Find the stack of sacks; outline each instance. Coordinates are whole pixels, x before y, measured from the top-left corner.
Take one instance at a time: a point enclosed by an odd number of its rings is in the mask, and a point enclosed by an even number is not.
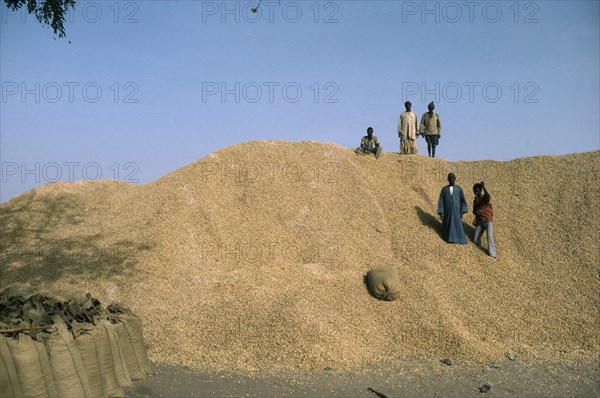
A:
[[[78,398],[113,397],[125,397],[124,388],[132,386],[131,380],[142,379],[153,373],[144,344],[140,318],[127,309],[113,303],[105,310],[100,303],[89,294],[81,301],[69,300],[62,302],[45,296],[35,295],[28,298],[0,294],[0,394],[1,398],[24,397],[74,397]]]

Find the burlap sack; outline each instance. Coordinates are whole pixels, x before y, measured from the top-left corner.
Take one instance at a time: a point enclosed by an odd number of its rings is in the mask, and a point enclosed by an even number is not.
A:
[[[7,339],[0,334],[0,396],[3,398],[19,398],[23,396],[20,385],[15,364],[13,360],[12,355],[8,346]]]
[[[87,374],[93,396],[118,397],[124,397],[124,391],[119,386],[116,375],[111,344],[107,329],[100,324],[96,325],[84,322],[73,322],[72,327],[75,338],[75,342],[79,348],[84,366]]]
[[[96,345],[99,362],[102,373],[105,391],[109,397],[124,397],[125,395],[124,390],[119,385],[115,369],[115,362],[113,356],[113,352],[107,328],[99,324],[96,327],[97,336]]]
[[[99,326],[103,327],[106,329],[109,340],[114,366],[114,370],[118,385],[127,388],[132,387],[132,383],[123,353],[118,342],[118,337],[116,327],[108,320],[104,319],[99,321]]]
[[[126,367],[129,373],[131,380],[143,380],[146,376],[143,370],[139,359],[134,348],[134,345],[137,340],[137,338],[131,329],[133,329],[127,321],[122,321],[117,318],[111,318],[117,334],[117,341],[122,352]]]
[[[59,315],[53,317],[54,326],[57,331],[47,335],[45,341],[49,356],[52,373],[58,395],[62,398],[78,398],[91,397],[90,385],[85,370],[78,347],[75,343],[72,335]]]
[[[400,295],[400,289],[401,289],[398,271],[396,267],[383,267],[371,270],[367,274],[368,283],[372,294],[379,299],[390,301],[396,300]]]
[[[142,370],[146,376],[154,374],[152,366],[148,356],[144,341],[142,323],[140,318],[129,310],[125,310],[122,314],[118,315],[119,319],[125,322],[127,331],[129,335],[137,358],[140,364]]]
[[[149,375],[154,374],[144,343],[141,319],[126,308],[120,306],[115,304],[112,304],[107,307],[107,311],[111,314],[111,318],[116,326],[119,343],[126,360],[128,370],[132,380],[137,380],[142,379]]]
[[[87,375],[90,388],[91,397],[106,397],[109,395],[105,392],[100,360],[100,355],[96,345],[96,341],[99,337],[95,325],[87,323],[72,322],[72,329],[74,336],[74,340],[80,352],[82,363]]]
[[[31,338],[29,335],[20,332],[17,339],[6,339],[16,369],[22,396],[27,397],[60,397],[56,389],[46,348],[44,344]]]

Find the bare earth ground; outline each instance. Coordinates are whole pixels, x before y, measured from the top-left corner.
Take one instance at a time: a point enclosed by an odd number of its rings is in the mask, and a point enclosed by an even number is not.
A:
[[[392,398],[405,397],[600,397],[600,374],[598,365],[533,364],[528,366],[516,361],[506,360],[496,364],[500,368],[493,368],[488,365],[467,365],[458,363],[448,366],[435,360],[425,361],[410,360],[396,368],[373,367],[362,371],[348,372],[323,371],[317,372],[283,372],[275,375],[196,371],[183,366],[162,364],[155,365],[157,374],[144,381],[134,383],[134,387],[126,393],[129,398],[154,397],[356,397],[377,398],[376,394],[367,389],[371,388]],[[479,389],[485,384],[490,385],[490,390],[483,394]]]

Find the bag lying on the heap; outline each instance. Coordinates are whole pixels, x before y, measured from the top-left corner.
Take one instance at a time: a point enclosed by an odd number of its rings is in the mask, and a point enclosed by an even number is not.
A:
[[[370,290],[374,296],[380,299],[390,301],[396,300],[400,295],[400,291],[401,287],[397,267],[383,267],[371,270],[367,273],[367,277]]]

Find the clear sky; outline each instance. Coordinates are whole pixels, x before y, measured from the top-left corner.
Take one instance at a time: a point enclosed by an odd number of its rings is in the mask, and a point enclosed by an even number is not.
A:
[[[600,145],[600,25],[599,1],[427,1],[263,1],[256,15],[249,10],[258,1],[169,1],[80,1],[66,24],[67,39],[58,39],[23,10],[11,13],[2,2],[0,29],[0,79],[2,84],[0,153],[2,166],[1,202],[46,182],[102,178],[143,183],[153,180],[221,148],[250,140],[278,139],[295,141],[310,140],[334,142],[350,149],[357,146],[368,125],[373,127],[386,152],[398,152],[397,121],[407,99],[420,117],[431,100],[436,102],[443,129],[437,156],[451,160],[508,159],[525,156],[598,150]],[[418,139],[420,154],[427,150],[423,139]]]

